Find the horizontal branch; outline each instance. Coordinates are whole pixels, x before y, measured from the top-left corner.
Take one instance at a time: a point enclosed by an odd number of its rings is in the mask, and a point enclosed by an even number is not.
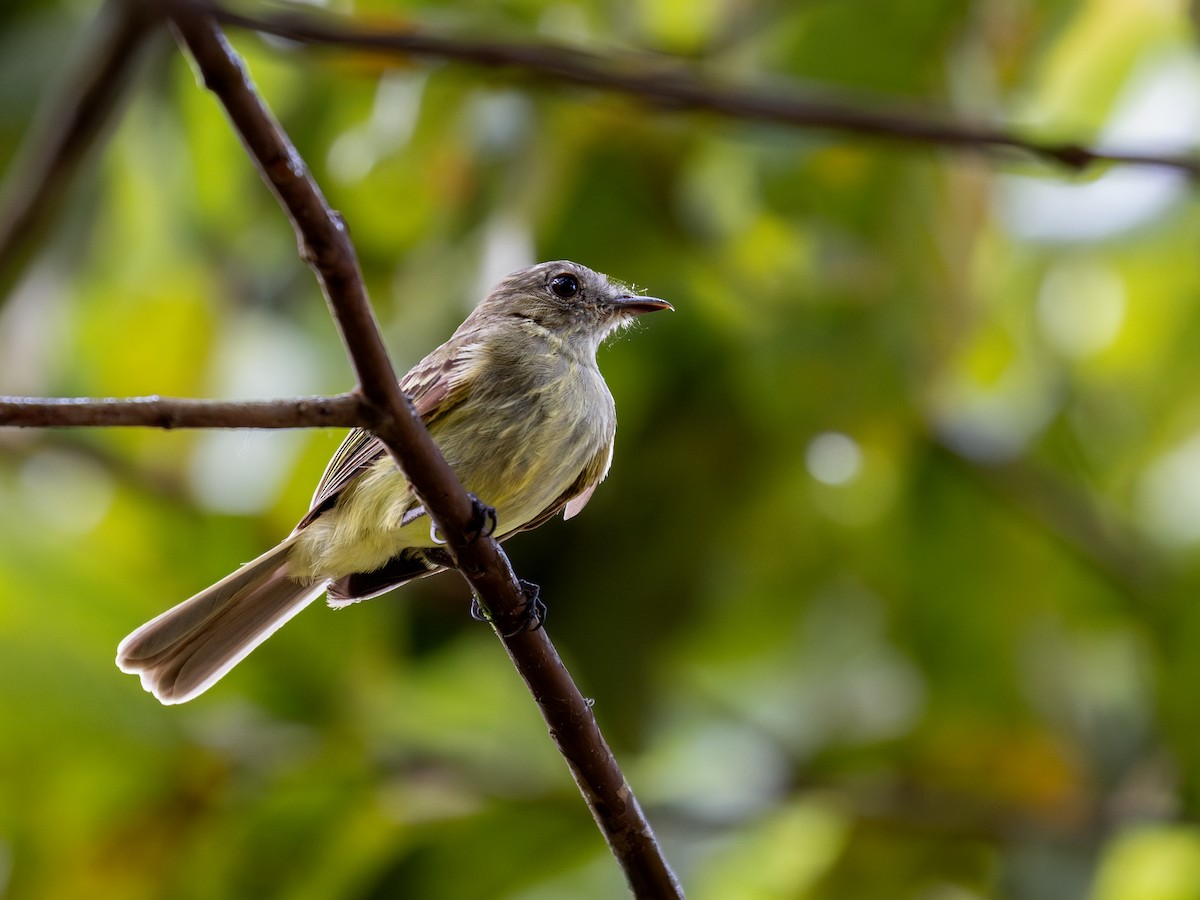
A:
[[[218,401],[159,397],[155,396],[121,399],[0,397],[0,427],[136,426],[168,429],[181,428],[246,428],[275,429],[313,427],[352,427],[364,425],[368,419],[363,399],[356,391],[333,396],[255,401]]]
[[[838,99],[793,87],[720,85],[681,65],[624,58],[609,58],[571,47],[544,42],[504,42],[437,35],[410,27],[388,30],[325,14],[291,11],[253,16],[235,13],[214,4],[208,7],[214,16],[226,24],[305,44],[342,47],[416,57],[451,59],[483,67],[514,69],[559,81],[632,96],[670,108],[704,111],[729,117],[858,134],[906,142],[946,146],[984,152],[1013,151],[1052,162],[1076,171],[1098,164],[1128,164],[1171,168],[1200,180],[1200,159],[1191,156],[1100,150],[1069,142],[1043,142],[991,126],[955,122],[943,117],[912,110],[896,111],[896,99],[878,97],[872,101]]]

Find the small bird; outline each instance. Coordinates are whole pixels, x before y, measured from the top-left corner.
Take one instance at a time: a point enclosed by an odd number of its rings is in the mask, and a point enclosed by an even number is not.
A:
[[[469,492],[494,509],[493,534],[499,539],[537,527],[561,511],[567,520],[580,512],[611,465],[616,424],[615,405],[595,359],[603,339],[641,314],[674,308],[663,300],[640,295],[577,263],[556,260],[523,269],[502,280],[444,343],[408,372],[400,382],[445,458]],[[306,514],[286,540],[232,574],[140,627],[118,645],[117,665],[123,671],[140,675],[143,687],[166,705],[186,702],[206,690],[277,629],[326,591],[331,606],[345,606],[447,568],[452,562],[411,484],[378,439],[360,429],[352,431],[330,460]]]

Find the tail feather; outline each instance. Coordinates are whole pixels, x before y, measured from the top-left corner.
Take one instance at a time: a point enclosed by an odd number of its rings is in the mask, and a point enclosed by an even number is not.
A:
[[[325,584],[295,581],[287,575],[287,555],[293,541],[289,539],[210,587],[143,625],[123,640],[118,648],[117,664],[123,671],[140,675],[143,687],[165,704],[183,703],[207,689],[283,624],[316,599],[325,589]]]

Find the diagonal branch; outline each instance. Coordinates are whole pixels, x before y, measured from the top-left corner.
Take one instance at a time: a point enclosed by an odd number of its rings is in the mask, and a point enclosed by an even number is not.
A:
[[[1017,152],[1079,171],[1096,164],[1126,164],[1161,167],[1182,171],[1192,179],[1200,179],[1200,160],[1193,156],[1102,150],[1071,142],[1042,142],[1002,128],[958,122],[918,109],[897,110],[895,98],[851,99],[824,92],[762,85],[738,86],[717,84],[680,65],[625,58],[609,58],[560,44],[526,42],[516,43],[443,36],[408,27],[390,30],[359,24],[348,18],[294,11],[252,16],[232,12],[215,3],[208,5],[212,15],[224,23],[305,44],[351,48],[401,56],[451,59],[487,68],[510,69],[566,83],[628,95],[669,108],[704,111],[734,118],[850,133],[905,142],[988,152]]]
[[[985,464],[962,453],[944,440],[935,437],[932,445],[936,451],[1006,506],[1029,521],[1100,576],[1130,597],[1151,606],[1160,594],[1163,573],[1135,530],[1097,502],[1028,461]]]
[[[258,401],[216,401],[160,397],[156,396],[118,399],[0,397],[0,427],[141,426],[167,429],[182,428],[245,428],[276,429],[310,427],[353,427],[363,425],[367,420],[364,401],[358,393],[346,393],[334,396]]]
[[[15,277],[18,267],[15,263],[31,246],[56,208],[57,200],[107,124],[112,113],[120,103],[131,80],[130,75],[159,19],[146,4],[129,0],[110,0],[101,12],[99,33],[79,70],[40,108],[41,126],[35,127],[5,179],[3,205],[0,209],[0,284]]]
[[[188,49],[208,88],[220,99],[247,149],[294,225],[303,255],[319,279],[357,373],[371,428],[401,465],[446,539],[455,563],[494,618],[494,625],[517,669],[526,682],[597,821],[637,897],[682,897],[682,891],[656,843],[654,835],[600,731],[590,708],[562,664],[545,632],[513,629],[513,624],[522,621],[527,601],[505,555],[493,538],[479,535],[475,508],[398,386],[367,297],[354,250],[342,221],[329,207],[292,144],[257,95],[239,59],[213,21],[191,7],[174,6],[171,13],[180,42]]]

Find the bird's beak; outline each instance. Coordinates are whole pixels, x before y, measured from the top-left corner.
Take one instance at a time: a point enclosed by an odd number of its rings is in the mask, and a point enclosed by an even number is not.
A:
[[[674,307],[666,301],[657,298],[631,295],[618,298],[611,303],[618,312],[631,316],[635,316],[647,313],[664,310],[673,311]]]

